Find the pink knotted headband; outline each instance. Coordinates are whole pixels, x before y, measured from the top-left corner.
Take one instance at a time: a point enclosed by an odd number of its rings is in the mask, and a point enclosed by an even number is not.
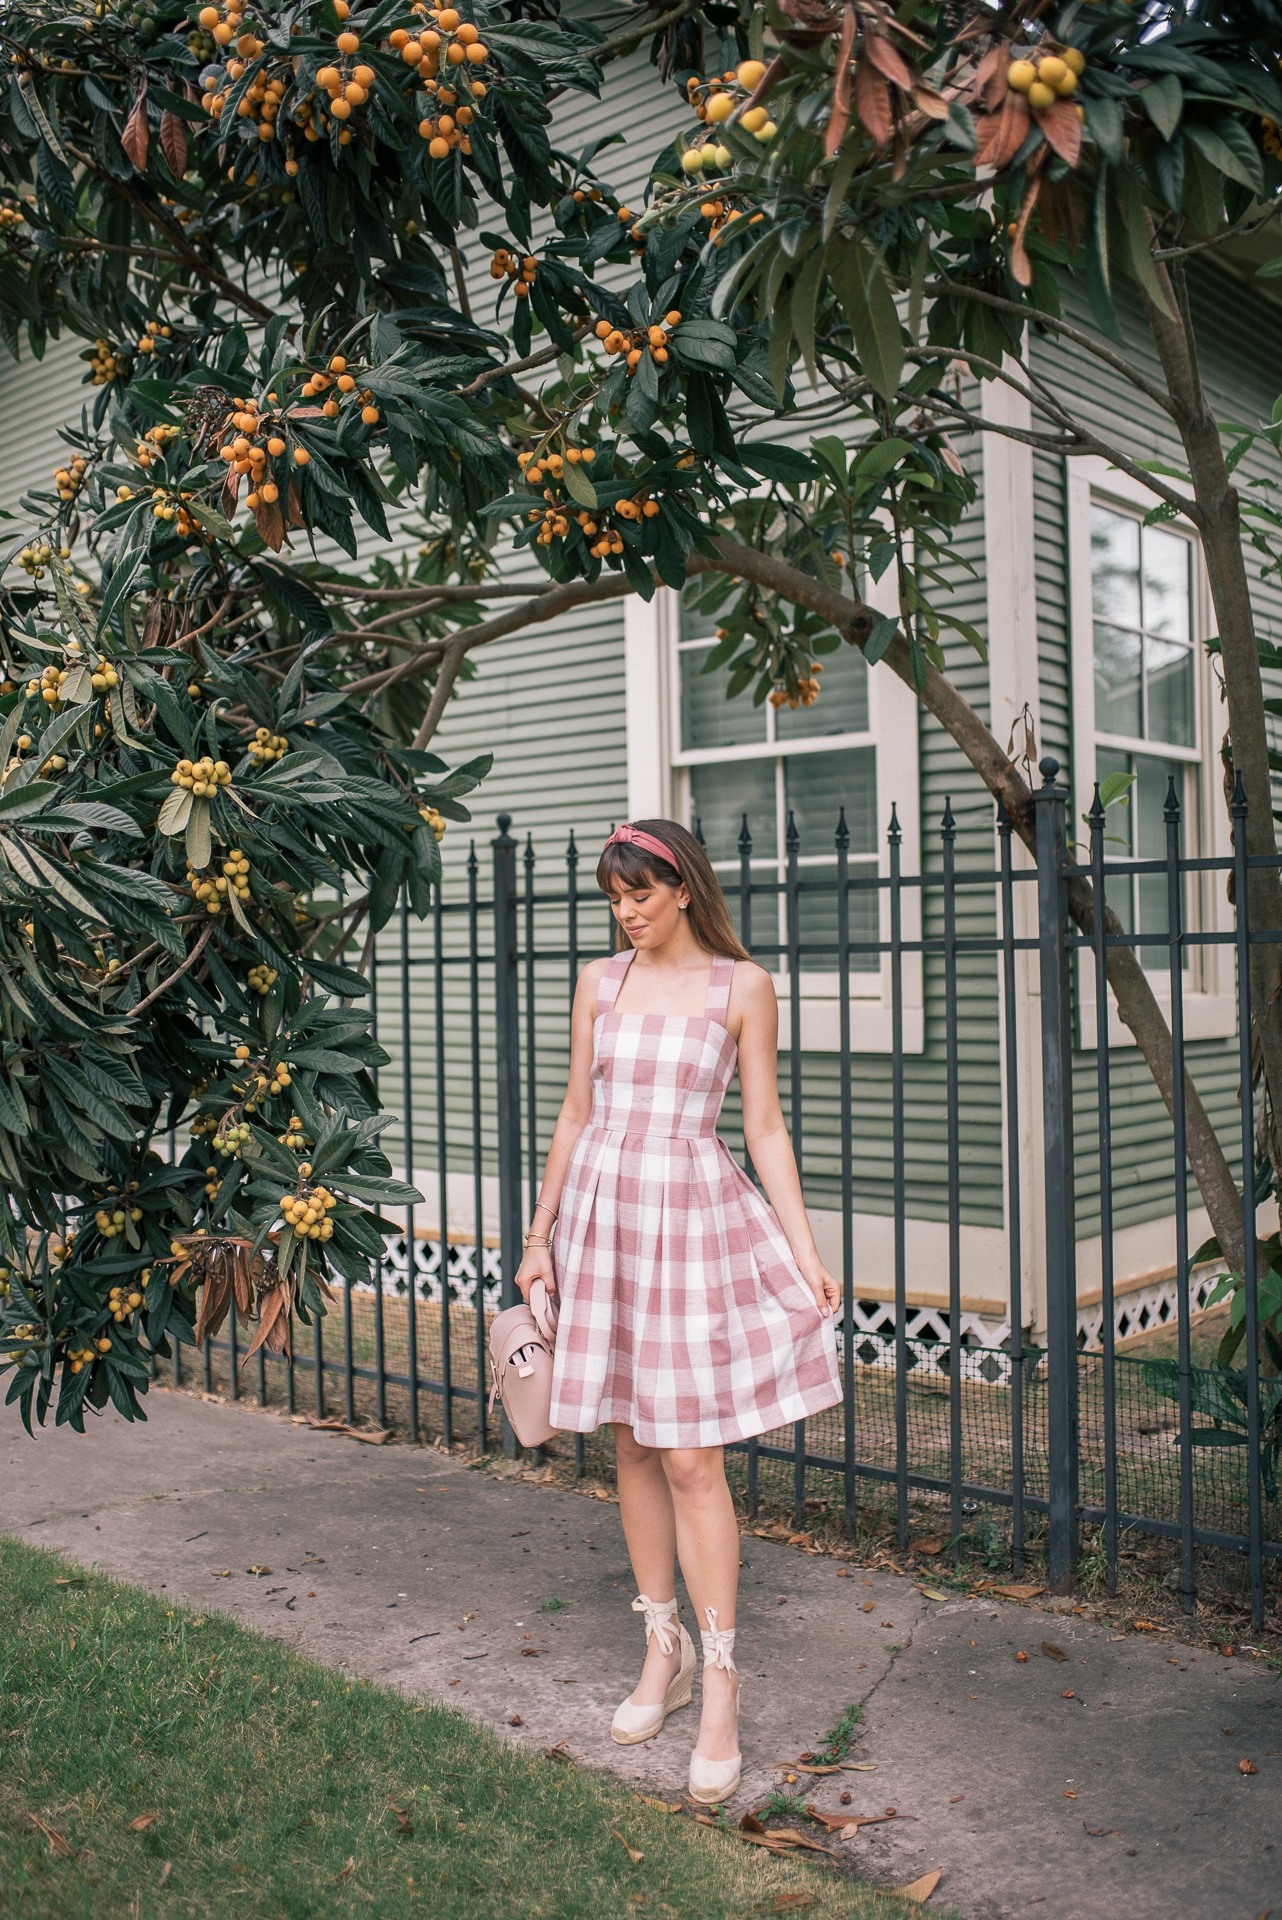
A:
[[[668,864],[680,875],[679,862],[671,848],[657,838],[625,822],[614,830],[605,843],[606,848],[615,843],[636,846],[660,858]]]

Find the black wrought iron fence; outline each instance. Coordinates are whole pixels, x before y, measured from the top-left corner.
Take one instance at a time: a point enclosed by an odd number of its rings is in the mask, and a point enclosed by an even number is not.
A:
[[[907,1544],[913,1498],[937,1502],[945,1540],[958,1543],[980,1507],[1008,1511],[1011,1562],[1021,1569],[1032,1522],[1045,1533],[1052,1586],[1072,1578],[1081,1521],[1099,1525],[1110,1590],[1126,1530],[1179,1540],[1181,1592],[1193,1605],[1197,1546],[1245,1555],[1255,1619],[1262,1617],[1266,1564],[1282,1562],[1282,1521],[1275,1482],[1282,1386],[1258,1361],[1253,1101],[1235,1102],[1224,1133],[1243,1180],[1245,1340],[1239,1370],[1195,1365],[1190,1336],[1216,1269],[1191,1262],[1185,1099],[1187,970],[1195,956],[1230,950],[1238,1031],[1221,1045],[1251,1088],[1249,945],[1282,937],[1248,924],[1243,797],[1235,798],[1236,852],[1226,859],[1185,858],[1176,790],[1168,795],[1164,859],[1106,860],[1103,810],[1091,815],[1089,861],[1075,861],[1057,763],[1047,759],[1036,798],[1037,865],[1017,862],[1010,821],[998,811],[995,864],[959,864],[951,805],[939,825],[936,864],[904,874],[901,831],[892,813],[881,871],[852,863],[844,815],[837,821],[828,868],[801,864],[798,831],[788,823],[786,872],[762,874],[745,819],[737,871],[723,875],[745,946],[776,973],[788,1006],[780,1085],[808,1201],[817,1157],[840,1225],[839,1408],[735,1448],[734,1479],[754,1513],[765,1481],[787,1474],[798,1525],[813,1487],[835,1487],[853,1531],[860,1491],[890,1499],[899,1544]],[[426,928],[417,931],[403,902],[395,942],[377,954],[372,994],[379,1037],[399,1055],[386,1090],[401,1116],[400,1154],[423,1199],[392,1223],[382,1288],[344,1290],[340,1332],[321,1320],[289,1361],[258,1353],[247,1383],[234,1326],[201,1356],[207,1387],[216,1361],[232,1393],[281,1394],[293,1412],[302,1371],[322,1417],[337,1385],[345,1419],[402,1417],[408,1434],[515,1447],[487,1409],[486,1324],[511,1291],[568,1060],[569,1010],[581,965],[613,948],[613,923],[571,836],[552,886],[529,838],[522,849],[502,813],[485,870],[474,846],[460,885],[443,884]],[[1124,946],[1158,960],[1169,1005],[1172,1064],[1168,1160],[1176,1252],[1171,1305],[1176,1352],[1141,1362],[1116,1351],[1114,1095],[1117,1053],[1108,1043],[1108,952]],[[1004,1150],[1004,1313],[986,1324],[963,1294],[963,1239],[980,1170],[968,1156],[969,1102],[978,1081],[997,1086]],[[1097,1165],[1101,1286],[1099,1347],[1083,1335],[1076,1283],[1076,1178],[1083,1163]],[[927,1309],[908,1251],[926,1164],[933,1172],[946,1287]],[[890,1086],[865,1091],[866,1058],[852,1051],[852,981],[875,971]],[[836,1004],[835,1064],[817,1098],[805,1042],[803,976],[824,975]],[[891,1223],[883,1283],[855,1276],[856,1191]],[[1067,888],[1081,879],[1124,907],[1122,933],[1072,932]],[[1039,1069],[1040,1152],[1020,1176],[1022,1067],[1031,1058]],[[1219,928],[1192,896],[1209,875],[1234,876],[1232,926]],[[1093,1070],[1096,1112],[1087,1150],[1073,1130],[1074,1068]],[[1153,886],[1134,910],[1139,881],[1163,883],[1163,924],[1153,925]],[[1027,1185],[1042,1219],[1034,1247],[1024,1215]],[[1036,1253],[1041,1299],[1025,1300],[1025,1271]],[[1029,966],[1033,992],[1020,994],[1019,965]],[[728,1107],[726,1137],[741,1148]]]

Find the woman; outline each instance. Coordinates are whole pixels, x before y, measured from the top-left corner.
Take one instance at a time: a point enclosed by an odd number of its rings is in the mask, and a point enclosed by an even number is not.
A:
[[[628,1745],[658,1734],[668,1713],[690,1702],[695,1654],[674,1600],[676,1554],[702,1631],[704,1662],[702,1719],[690,1766],[690,1795],[708,1804],[730,1797],[739,1784],[738,1679],[733,1656],[740,1537],[724,1471],[723,1444],[773,1429],[836,1403],[842,1398],[831,1321],[841,1291],[817,1254],[777,1093],[778,1014],[773,982],[739,944],[706,852],[688,831],[668,820],[622,826],[607,841],[596,873],[619,928],[615,957],[586,966],[575,995],[570,1075],[516,1285],[525,1299],[535,1278],[560,1295],[551,1420],[560,1429],[589,1432],[608,1420],[614,1427],[621,1517],[646,1626],[647,1650],[640,1682],[614,1715],[612,1738]],[[714,1131],[737,1062],[745,1141],[770,1203],[766,1204]]]

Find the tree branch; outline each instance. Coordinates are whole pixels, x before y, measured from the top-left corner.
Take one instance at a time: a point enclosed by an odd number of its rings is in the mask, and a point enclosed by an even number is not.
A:
[[[550,346],[523,358],[486,371],[480,375],[468,385],[455,390],[457,397],[467,397],[481,390],[492,381],[549,364],[557,359],[564,349],[557,346]],[[590,329],[587,322],[575,331],[574,337],[577,342],[585,337]]]
[[[447,649],[442,660],[428,710],[412,742],[414,749],[421,750],[433,736],[440,722],[452,692],[464,659],[464,649],[456,643]]]
[[[924,288],[926,293],[971,299],[999,311],[1008,312],[1021,318],[1025,323],[1032,321],[1070,340],[1126,378],[1131,384],[1144,393],[1169,416],[1173,415],[1172,401],[1168,392],[1138,372],[1122,355],[1107,347],[1076,326],[1044,311],[976,288],[941,279]]]
[[[201,956],[215,929],[214,921],[210,920],[187,958],[146,997],[128,1011],[128,1016],[132,1018],[137,1016],[158,999],[184,974],[192,967]]]
[[[182,259],[206,281],[220,289],[227,298],[265,324],[273,318],[273,312],[237,286],[201,257],[186,239],[179,224],[170,222],[82,151],[68,145],[66,150],[81,164],[105,182],[147,221],[166,235]]]

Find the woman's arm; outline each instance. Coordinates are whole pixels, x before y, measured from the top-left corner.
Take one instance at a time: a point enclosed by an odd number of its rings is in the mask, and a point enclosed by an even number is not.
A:
[[[593,1052],[593,1032],[599,979],[608,961],[593,961],[579,977],[573,1006],[571,1063],[567,1088],[548,1153],[539,1197],[540,1209],[534,1215],[528,1231],[542,1238],[550,1238],[573,1149],[592,1111],[590,1075]],[[554,1265],[550,1247],[531,1246],[526,1249],[515,1280],[522,1298],[528,1301],[531,1283],[541,1278],[553,1295],[556,1290]]]
[[[825,1317],[841,1303],[841,1287],[821,1262],[807,1216],[791,1142],[782,1116],[777,1089],[778,1011],[774,984],[761,967],[740,962],[736,967],[732,993],[733,1015],[741,1020],[738,1042],[738,1064],[745,1142],[771,1206],[784,1231],[800,1271]]]

